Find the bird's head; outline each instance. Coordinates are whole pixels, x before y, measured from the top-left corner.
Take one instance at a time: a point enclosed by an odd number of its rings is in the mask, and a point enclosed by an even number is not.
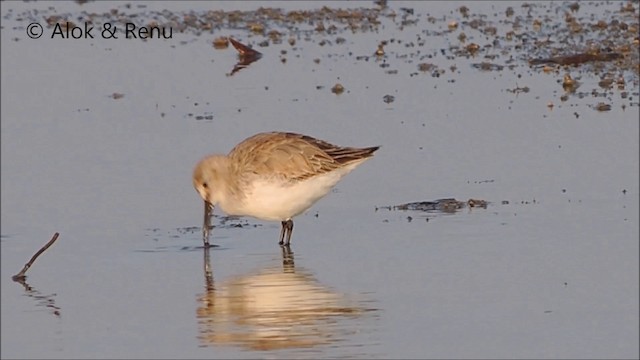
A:
[[[201,160],[196,166],[193,172],[193,185],[196,190],[204,200],[214,206],[220,201],[226,184],[228,171],[228,160],[225,156],[219,155],[212,155]]]

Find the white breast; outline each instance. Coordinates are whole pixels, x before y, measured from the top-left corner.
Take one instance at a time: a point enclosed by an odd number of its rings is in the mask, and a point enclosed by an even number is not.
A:
[[[291,184],[275,180],[257,180],[252,183],[242,206],[235,208],[235,215],[246,215],[269,221],[283,221],[291,218],[303,212],[309,208],[317,201],[328,193],[344,175],[351,171],[354,167],[346,167],[331,172],[315,176],[305,180]],[[224,203],[220,205],[225,210]]]

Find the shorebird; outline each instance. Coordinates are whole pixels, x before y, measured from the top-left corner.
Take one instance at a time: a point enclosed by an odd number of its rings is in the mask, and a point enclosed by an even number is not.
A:
[[[199,161],[193,172],[193,185],[204,201],[203,240],[205,247],[209,246],[209,236],[210,218],[215,206],[219,206],[227,215],[240,216],[249,216],[263,220],[281,222],[280,245],[289,246],[293,228],[293,218],[310,208],[313,204],[323,197],[337,184],[340,179],[372,156],[379,146],[360,148],[337,146],[309,136],[287,132],[260,133],[246,139],[237,145],[226,155],[210,155]]]

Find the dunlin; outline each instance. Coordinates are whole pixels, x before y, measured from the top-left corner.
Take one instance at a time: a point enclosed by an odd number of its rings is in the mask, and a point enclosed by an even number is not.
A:
[[[289,245],[293,228],[293,217],[302,213],[327,194],[340,179],[372,156],[379,146],[362,148],[342,147],[301,134],[281,132],[259,133],[236,145],[228,155],[210,155],[201,160],[196,166],[193,173],[193,185],[204,200],[205,210],[204,214],[203,239],[205,247],[209,246],[210,215],[217,204],[227,215],[242,216],[250,216],[264,220],[282,222],[279,245]]]

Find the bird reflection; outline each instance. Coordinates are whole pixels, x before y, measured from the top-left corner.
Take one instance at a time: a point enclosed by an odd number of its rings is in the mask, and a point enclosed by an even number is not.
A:
[[[344,319],[358,317],[368,310],[349,301],[342,295],[332,291],[318,282],[309,271],[295,267],[293,253],[288,246],[282,246],[282,264],[262,269],[254,273],[238,276],[216,286],[210,262],[209,248],[204,249],[205,294],[198,295],[197,315],[199,326],[199,340],[204,345],[227,344],[235,345],[250,350],[270,350],[294,348],[308,348],[341,340],[353,332],[340,325],[340,316]]]

